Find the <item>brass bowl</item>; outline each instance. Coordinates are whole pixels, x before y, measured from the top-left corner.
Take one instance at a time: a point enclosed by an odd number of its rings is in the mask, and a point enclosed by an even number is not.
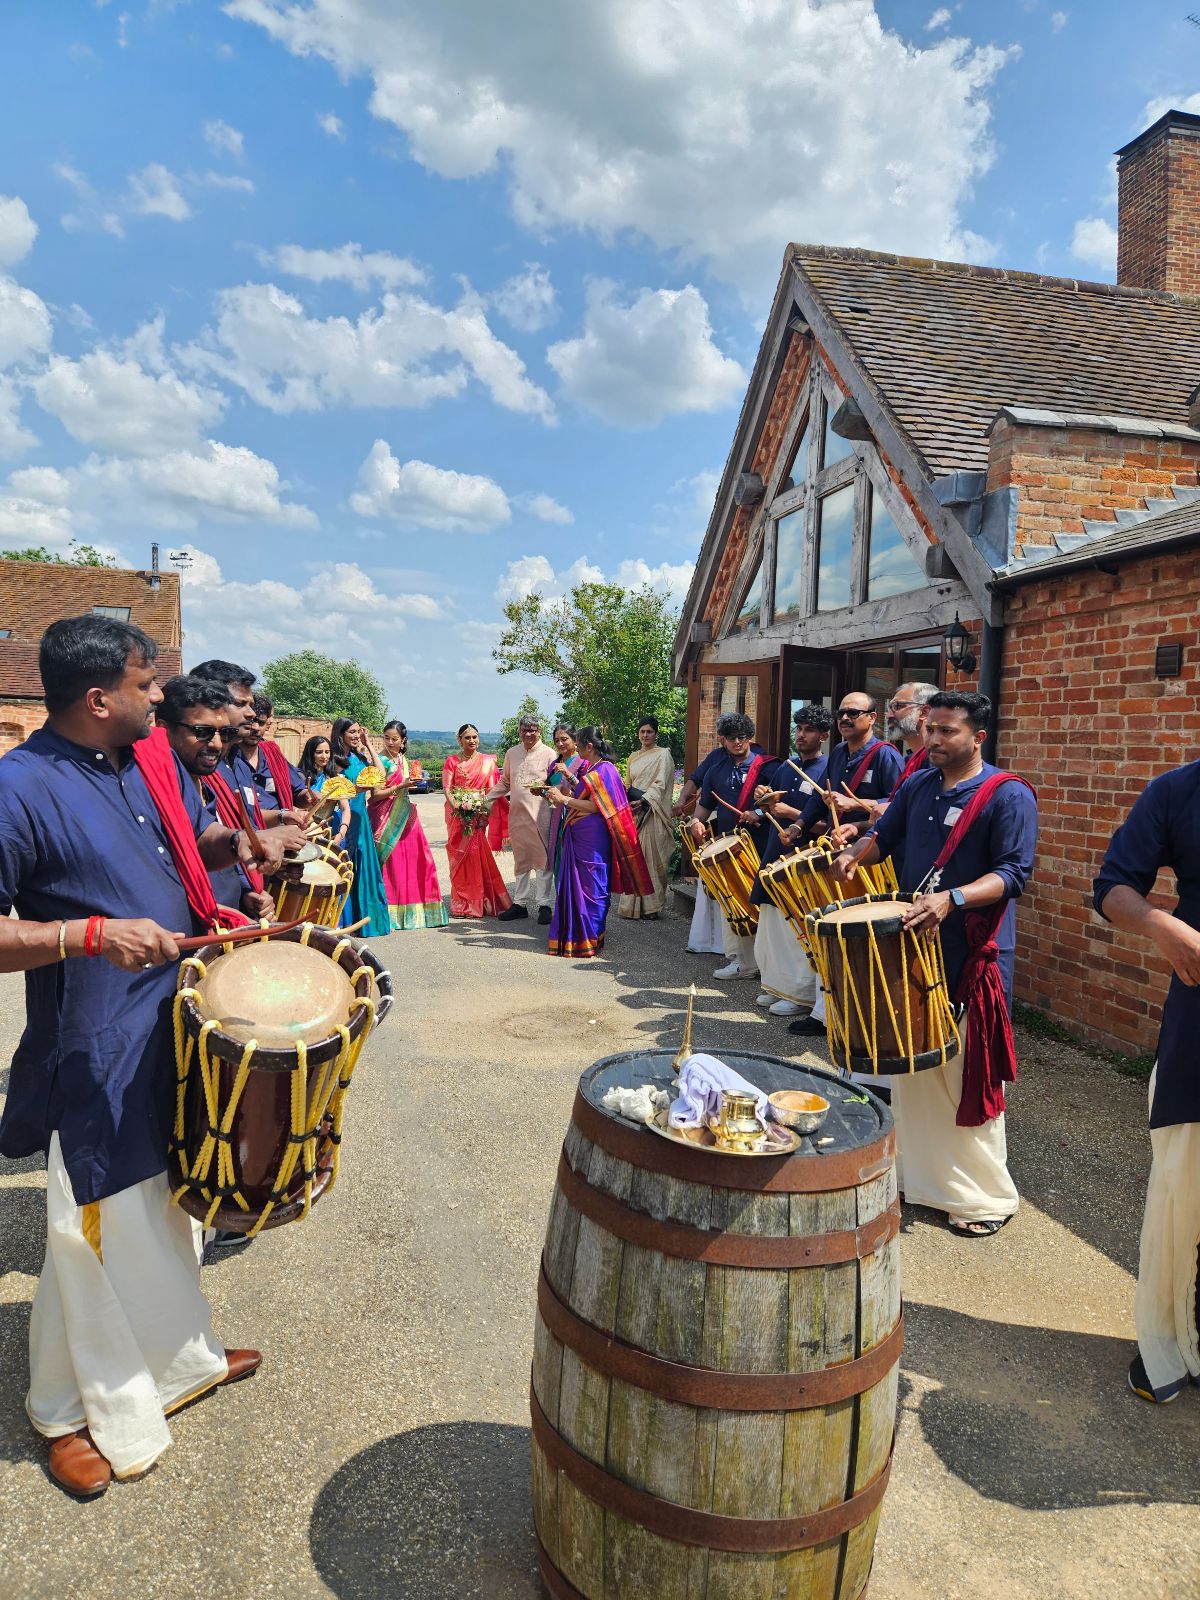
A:
[[[828,1114],[830,1103],[818,1094],[797,1090],[780,1090],[769,1095],[768,1099],[773,1119],[803,1134],[815,1133],[822,1125]]]

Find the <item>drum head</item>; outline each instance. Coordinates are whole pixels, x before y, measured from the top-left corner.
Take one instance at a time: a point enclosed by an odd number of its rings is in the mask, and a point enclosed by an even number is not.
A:
[[[301,881],[304,885],[339,885],[342,877],[334,860],[315,860],[306,864]]]
[[[912,902],[892,899],[868,900],[863,900],[827,907],[814,919],[819,935],[825,938],[836,938],[840,929],[848,937],[866,937],[869,923],[877,935],[899,932],[902,917]]]
[[[698,856],[707,863],[719,859],[726,854],[738,854],[742,848],[742,841],[735,835],[726,835],[710,841],[700,848]]]
[[[241,1044],[255,1038],[263,1048],[288,1048],[329,1038],[337,1026],[348,1023],[355,990],[343,968],[318,950],[289,941],[251,941],[222,954],[210,963],[206,974],[196,985],[199,1011],[204,1020],[217,1020],[221,1030]]]

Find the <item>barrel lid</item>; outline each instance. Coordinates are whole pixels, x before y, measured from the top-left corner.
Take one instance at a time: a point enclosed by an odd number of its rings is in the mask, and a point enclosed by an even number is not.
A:
[[[739,1160],[665,1140],[602,1106],[603,1097],[611,1087],[636,1087],[645,1083],[672,1093],[674,1051],[629,1051],[604,1058],[585,1071],[580,1080],[575,1118],[588,1138],[634,1165],[721,1187],[778,1192],[818,1192],[853,1186],[890,1164],[893,1142],[891,1113],[884,1100],[831,1070],[797,1065],[765,1054],[722,1051],[718,1058],[765,1093],[794,1088],[819,1094],[830,1102],[830,1111],[817,1135],[803,1137],[794,1155]]]

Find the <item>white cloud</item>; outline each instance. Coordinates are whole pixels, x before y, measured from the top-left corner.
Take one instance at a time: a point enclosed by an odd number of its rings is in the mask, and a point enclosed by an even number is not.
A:
[[[687,260],[704,258],[716,273],[757,299],[777,280],[783,245],[789,239],[825,241],[939,256],[978,255],[982,245],[961,227],[961,208],[992,159],[987,92],[1012,52],[946,37],[919,49],[882,25],[872,0],[775,0],[764,4],[680,5],[677,0],[582,0],[556,11],[553,29],[533,0],[506,6],[473,4],[466,25],[461,8],[430,6],[423,0],[226,0],[225,13],[257,26],[294,54],[325,58],[343,81],[369,74],[371,112],[403,131],[414,160],[445,179],[502,173],[517,220],[531,228],[583,227],[611,239],[629,228]]]
[[[164,216],[178,223],[191,217],[191,210],[180,189],[177,177],[161,163],[152,163],[129,176],[128,205],[130,210],[139,214]]]
[[[264,265],[273,266],[285,274],[317,282],[337,281],[346,282],[359,291],[368,292],[376,282],[387,289],[415,286],[425,282],[426,273],[412,261],[385,251],[364,252],[360,243],[351,242],[334,249],[309,249],[293,244],[282,245],[274,252],[262,252],[260,257]]]
[[[1140,132],[1149,127],[1168,111],[1173,109],[1200,115],[1200,91],[1188,94],[1163,96],[1147,102],[1135,132]]]
[[[225,174],[208,171],[199,177],[199,182],[209,187],[221,190],[251,194],[255,193],[255,184],[249,178],[235,174]]]
[[[926,31],[936,31],[946,27],[952,19],[952,11],[946,7],[939,7],[930,16],[924,25]]]
[[[521,331],[536,332],[548,326],[557,318],[558,309],[556,297],[549,271],[537,263],[528,263],[523,272],[508,279],[491,297],[491,302],[503,318]]]
[[[98,195],[82,172],[67,163],[60,162],[53,165],[54,174],[73,190],[79,202],[79,209],[63,214],[59,220],[66,231],[76,231],[95,228],[117,237],[124,237],[124,228],[122,220],[116,209]]]
[[[561,572],[557,572],[548,558],[541,556],[525,556],[508,563],[497,587],[496,598],[499,604],[525,599],[536,593],[546,600],[560,599],[581,583],[613,583],[631,591],[648,586],[666,593],[675,603],[681,602],[690,583],[694,567],[692,562],[675,564],[663,563],[653,569],[641,558],[623,561],[610,577],[584,555]]]
[[[653,425],[669,414],[713,411],[734,402],[744,388],[747,376],[737,362],[721,354],[713,342],[707,304],[698,290],[690,285],[679,291],[642,289],[628,304],[618,300],[614,284],[595,281],[589,286],[584,330],[580,337],[550,346],[546,358],[560,377],[565,395],[607,421],[630,427]]]
[[[11,265],[22,259],[32,247],[38,232],[37,224],[33,220],[24,201],[20,197],[0,195],[0,265],[5,266]]]
[[[9,378],[0,377],[0,460],[11,460],[25,453],[38,442],[36,436],[21,423],[21,393]]]
[[[206,142],[214,152],[227,154],[239,161],[244,158],[244,134],[220,119],[205,122],[203,126],[203,135]]]
[[[516,496],[515,503],[521,508],[540,520],[550,523],[562,525],[574,524],[574,514],[566,507],[545,493],[533,493]]]
[[[88,446],[123,454],[144,455],[193,447],[202,443],[206,432],[222,417],[227,403],[219,391],[190,384],[171,371],[147,372],[137,360],[98,349],[76,361],[57,356],[33,382],[33,391],[41,408],[56,417],[73,437]]]
[[[71,515],[66,508],[51,505],[34,498],[7,492],[0,487],[0,546],[11,549],[32,545],[43,545],[52,550],[65,551],[74,531]]]
[[[1069,19],[1069,13],[1061,10],[1055,10],[1051,15],[1049,20],[1052,33],[1057,33],[1062,31],[1065,27]]]
[[[1117,259],[1118,232],[1107,220],[1097,217],[1085,217],[1075,222],[1070,251],[1077,259],[1106,271],[1115,271]]]
[[[51,342],[52,326],[49,310],[37,294],[8,277],[0,276],[0,369],[23,362],[48,350]]]
[[[404,527],[484,533],[512,519],[507,494],[491,478],[442,469],[417,460],[401,463],[392,453],[385,440],[377,439],[359,471],[359,489],[350,497],[350,508],[361,516],[384,516]]]
[[[317,118],[318,124],[327,135],[340,141],[344,141],[346,136],[343,123],[340,118],[331,112],[320,114]]]
[[[479,298],[467,293],[453,309],[442,308],[415,294],[389,292],[357,318],[309,318],[299,300],[272,284],[246,284],[219,294],[216,326],[181,354],[186,363],[240,386],[259,404],[277,412],[310,411],[340,405],[416,407],[461,394],[473,376],[501,407],[553,421],[554,408],[547,394],[528,377],[522,360],[490,330]]]

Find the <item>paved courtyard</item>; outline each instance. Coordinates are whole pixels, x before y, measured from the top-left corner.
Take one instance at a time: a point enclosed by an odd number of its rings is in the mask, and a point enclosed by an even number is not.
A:
[[[535,1596],[528,1480],[527,1395],[537,1261],[561,1142],[580,1070],[610,1051],[679,1042],[683,990],[698,982],[697,1046],[791,1052],[787,1031],[753,1007],[753,986],[712,983],[713,959],[687,955],[681,917],[639,926],[612,919],[606,958],[578,963],[551,960],[532,925],[459,924],[435,933],[394,936],[382,946],[397,981],[398,1006],[365,1055],[348,1106],[342,1183],[303,1226],[279,1230],[203,1272],[225,1342],[262,1346],[266,1363],[256,1379],[208,1397],[172,1421],[175,1444],[150,1477],[80,1506],[45,1477],[45,1450],[22,1413],[29,1306],[42,1256],[44,1179],[36,1164],[0,1164],[0,1560],[6,1600],[169,1596],[173,1599],[512,1600]],[[907,1317],[897,1454],[880,1530],[871,1600],[1196,1600],[1200,1595],[1200,1389],[1157,1412],[1124,1389],[1140,1205],[1149,1158],[1142,1087],[1069,1047],[1021,1037],[1022,1079],[1011,1097],[1010,1152],[1024,1204],[1015,1223],[990,1242],[953,1240],[930,1212],[905,1209],[902,1265]],[[7,1060],[22,1020],[22,980],[0,977],[0,1059]],[[431,796],[418,802],[446,884],[442,806]]]

